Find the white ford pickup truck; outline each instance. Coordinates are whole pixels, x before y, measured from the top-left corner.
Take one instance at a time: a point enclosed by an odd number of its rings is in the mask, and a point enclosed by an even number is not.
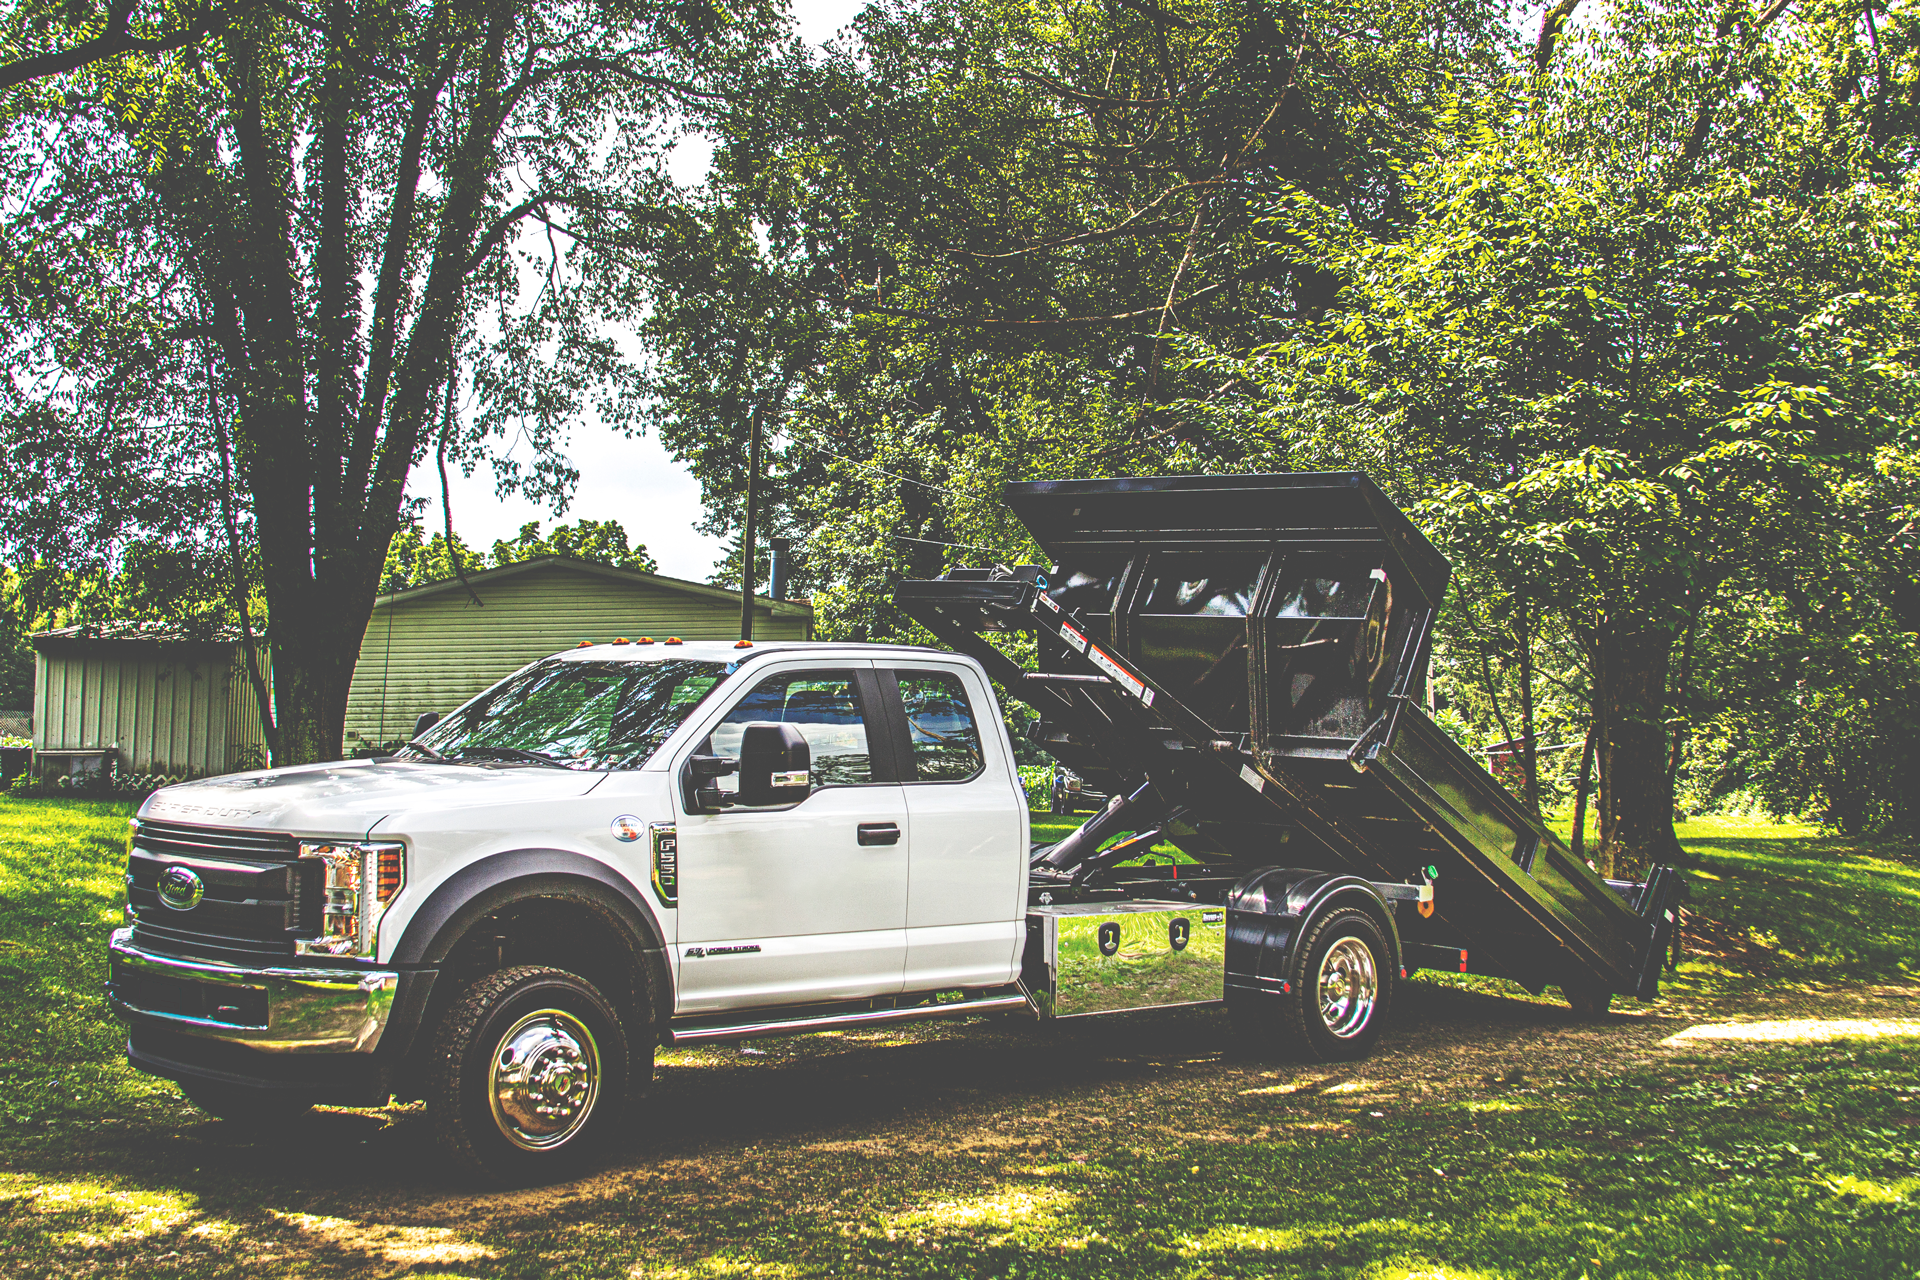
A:
[[[128,1025],[131,1064],[179,1083],[191,1100],[219,1117],[265,1125],[315,1104],[370,1105],[425,1098],[439,1142],[476,1175],[509,1182],[558,1177],[608,1137],[646,1091],[657,1045],[1013,1009],[1054,1017],[1223,999],[1223,892],[1201,893],[1162,864],[1159,893],[1095,894],[1030,887],[1028,807],[992,687],[975,659],[932,649],[880,645],[639,642],[586,646],[533,663],[421,731],[399,756],[238,774],[164,788],[142,805],[130,835],[127,922],[111,939],[109,1000]],[[1363,1053],[1377,1032],[1396,958],[1385,921],[1350,910],[1320,948],[1313,1001],[1337,1052]]]

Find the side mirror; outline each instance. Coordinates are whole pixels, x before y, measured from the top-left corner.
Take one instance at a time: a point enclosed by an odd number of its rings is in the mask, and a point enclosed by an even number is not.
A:
[[[420,715],[416,720],[413,732],[413,737],[418,737],[437,724],[442,719],[438,712],[429,711]]]
[[[785,723],[756,722],[744,726],[740,748],[740,787],[737,797],[738,803],[758,806],[798,803],[810,794],[810,748],[805,738],[795,726]]]

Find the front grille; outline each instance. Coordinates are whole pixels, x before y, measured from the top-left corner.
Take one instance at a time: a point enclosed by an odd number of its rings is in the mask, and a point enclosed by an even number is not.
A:
[[[323,870],[317,863],[299,860],[297,839],[284,834],[142,821],[135,835],[127,873],[128,898],[135,915],[133,939],[138,946],[158,953],[241,964],[278,961],[295,953],[295,938],[315,936]],[[180,911],[163,903],[156,889],[162,873],[174,866],[190,869],[204,887],[199,903]]]
[[[195,826],[155,821],[143,821],[139,825],[134,844],[159,856],[212,857],[289,861],[298,858],[298,841],[290,835]]]

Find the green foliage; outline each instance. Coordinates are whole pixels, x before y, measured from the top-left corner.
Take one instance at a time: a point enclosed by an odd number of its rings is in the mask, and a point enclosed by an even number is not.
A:
[[[448,540],[443,532],[428,537],[419,521],[406,521],[395,533],[388,547],[382,573],[380,591],[383,595],[454,578],[460,570],[470,574],[482,571],[486,566],[484,559],[455,534],[450,557]]]
[[[562,556],[651,573],[658,570],[657,563],[643,544],[630,546],[624,529],[618,521],[581,520],[576,524],[559,524],[542,537],[538,521],[523,525],[513,541],[495,541],[489,556],[490,564],[495,567],[543,556]]]
[[[388,547],[380,584],[381,595],[456,578],[455,561],[468,574],[544,556],[562,556],[646,572],[657,572],[657,564],[642,545],[630,545],[620,522],[583,520],[575,524],[560,524],[543,536],[537,521],[523,525],[513,541],[496,540],[487,558],[467,546],[455,532],[450,558],[445,533],[427,534],[420,520],[408,520],[398,529]]]
[[[1031,560],[1034,550],[997,502],[1003,479],[1195,468],[1239,457],[1176,419],[1170,406],[1207,384],[1168,360],[1176,334],[1203,332],[1232,342],[1260,332],[1266,311],[1321,308],[1337,283],[1310,262],[1263,252],[1252,216],[1271,192],[1302,187],[1369,224],[1401,219],[1397,173],[1433,112],[1462,86],[1497,78],[1500,11],[1475,0],[1357,10],[1337,2],[1292,9],[1200,1],[1169,17],[1154,7],[935,3],[874,5],[838,47],[818,57],[794,53],[759,82],[752,109],[723,120],[698,243],[660,266],[665,289],[644,329],[657,356],[653,412],[663,439],[706,485],[712,532],[739,530],[750,419],[760,412],[769,432],[762,487],[772,534],[800,534],[795,585],[814,594],[823,636],[887,638],[907,631],[887,597],[898,576],[932,576],[956,561]]]
[[[219,3],[192,10],[205,38],[180,45],[147,43],[14,97],[0,119],[7,218],[0,225],[0,336],[13,356],[1,385],[0,547],[68,573],[114,572],[150,551],[193,561],[173,576],[217,585],[242,576],[231,562],[257,555],[277,704],[268,736],[281,763],[337,758],[353,664],[414,468],[431,456],[441,468],[491,464],[499,490],[560,501],[576,476],[562,449],[569,426],[591,413],[616,427],[633,425],[639,381],[615,328],[646,306],[630,266],[677,237],[674,187],[661,166],[667,142],[724,103],[779,29],[763,0],[492,4],[345,0],[313,9]],[[107,16],[90,6],[24,4],[9,10],[12,55],[82,37]],[[136,31],[167,16],[141,12]]]
[[[1199,406],[1290,465],[1357,465],[1382,475],[1463,569],[1442,652],[1454,681],[1477,679],[1479,708],[1513,737],[1598,722],[1602,836],[1637,857],[1662,856],[1666,813],[1691,726],[1705,720],[1695,640],[1730,601],[1833,569],[1835,549],[1853,537],[1847,492],[1913,449],[1918,401],[1908,355],[1920,338],[1913,238],[1920,203],[1883,154],[1859,145],[1873,127],[1830,77],[1845,20],[1821,13],[1778,35],[1756,23],[1728,32],[1715,9],[1620,0],[1541,77],[1515,78],[1506,94],[1462,103],[1404,183],[1417,219],[1384,235],[1300,193],[1275,201],[1268,222],[1276,255],[1307,249],[1346,284],[1333,310],[1245,358],[1198,353],[1196,364],[1261,388],[1247,407]],[[1565,707],[1557,725],[1535,713],[1535,700]]]

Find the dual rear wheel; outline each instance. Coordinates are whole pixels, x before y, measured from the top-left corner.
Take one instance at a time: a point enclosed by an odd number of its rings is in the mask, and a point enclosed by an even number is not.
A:
[[[1378,922],[1364,910],[1340,907],[1311,920],[1284,977],[1288,990],[1283,994],[1263,998],[1229,997],[1229,1012],[1238,1035],[1253,1048],[1328,1061],[1350,1061],[1366,1056],[1377,1042],[1390,1006],[1397,972],[1391,966],[1391,953]]]

